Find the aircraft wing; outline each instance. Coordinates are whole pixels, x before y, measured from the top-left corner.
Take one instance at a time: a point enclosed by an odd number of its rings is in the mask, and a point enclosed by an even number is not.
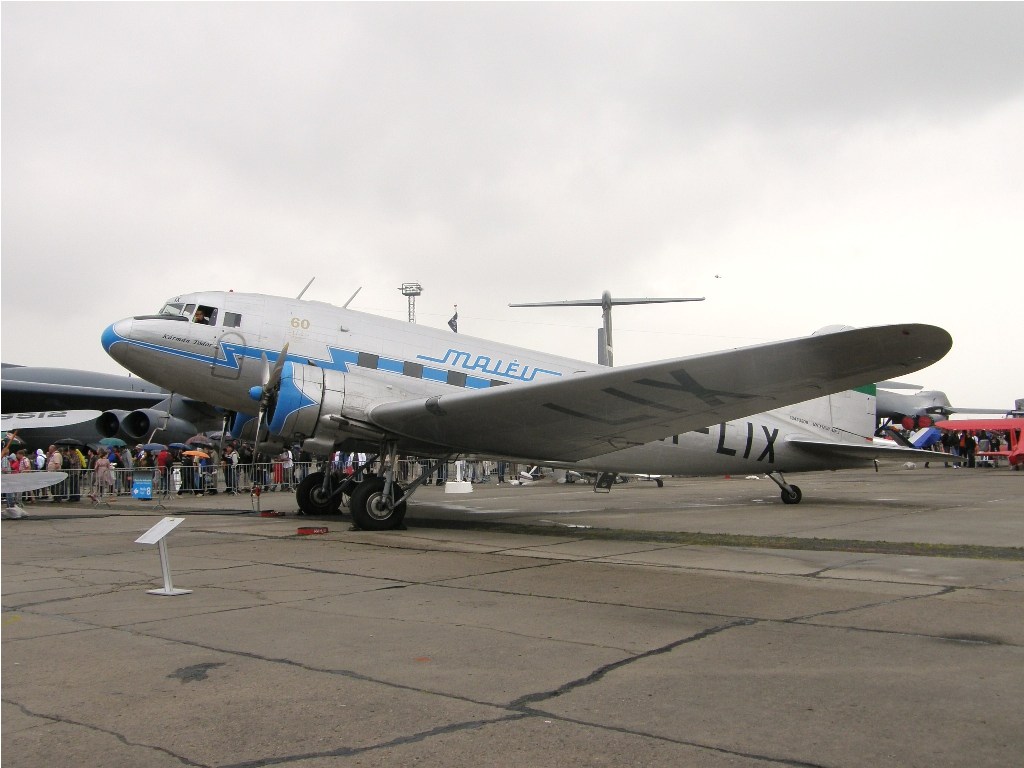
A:
[[[573,461],[602,454],[919,370],[942,358],[953,342],[945,330],[933,326],[912,324],[857,329],[682,358],[585,373],[547,382],[499,387],[379,404],[369,410],[369,421],[390,432],[462,453],[529,456],[555,461]]]
[[[143,407],[158,403],[166,398],[169,394],[75,385],[64,383],[23,381],[4,379],[2,385],[3,407],[6,412],[23,411],[63,410],[70,408],[130,408]]]

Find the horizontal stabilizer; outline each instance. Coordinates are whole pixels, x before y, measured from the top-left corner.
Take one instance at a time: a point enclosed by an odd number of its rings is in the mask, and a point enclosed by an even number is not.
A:
[[[901,461],[949,461],[951,456],[941,452],[905,447],[894,443],[890,444],[879,442],[866,442],[862,444],[839,443],[795,437],[789,437],[785,443],[820,459],[861,459],[868,461],[877,459]]]

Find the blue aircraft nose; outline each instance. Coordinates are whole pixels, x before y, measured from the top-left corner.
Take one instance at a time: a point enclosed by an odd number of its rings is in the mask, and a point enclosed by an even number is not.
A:
[[[101,336],[101,342],[105,351],[110,355],[116,357],[111,349],[119,342],[127,341],[130,337],[132,323],[132,319],[125,319],[114,323],[107,327],[103,332]]]

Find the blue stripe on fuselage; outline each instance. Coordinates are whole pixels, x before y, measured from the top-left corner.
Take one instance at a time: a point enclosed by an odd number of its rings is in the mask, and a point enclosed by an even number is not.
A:
[[[220,342],[217,355],[213,356],[123,337],[114,330],[114,325],[110,325],[102,333],[101,342],[108,355],[113,345],[121,343],[154,352],[235,371],[239,370],[243,359],[260,360],[265,356],[271,364],[278,360],[280,352],[229,342]],[[328,347],[329,358],[287,355],[285,360],[300,364],[314,364],[324,369],[348,373],[351,366],[358,365],[359,352],[342,348]],[[413,367],[422,371],[419,379],[445,384],[449,383],[449,369],[424,366]],[[376,360],[376,370],[399,375],[407,375],[405,363],[399,360],[381,357]],[[501,383],[470,375],[466,377],[462,388],[486,388]]]

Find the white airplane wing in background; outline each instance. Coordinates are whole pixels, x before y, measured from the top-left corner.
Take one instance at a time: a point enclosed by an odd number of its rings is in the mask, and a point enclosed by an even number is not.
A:
[[[430,444],[449,447],[453,452],[535,457],[554,461],[575,461],[735,419],[919,370],[942,358],[953,342],[945,330],[929,325],[909,324],[859,329],[591,373],[523,386],[508,386],[377,404],[368,411],[371,422],[387,431]]]

